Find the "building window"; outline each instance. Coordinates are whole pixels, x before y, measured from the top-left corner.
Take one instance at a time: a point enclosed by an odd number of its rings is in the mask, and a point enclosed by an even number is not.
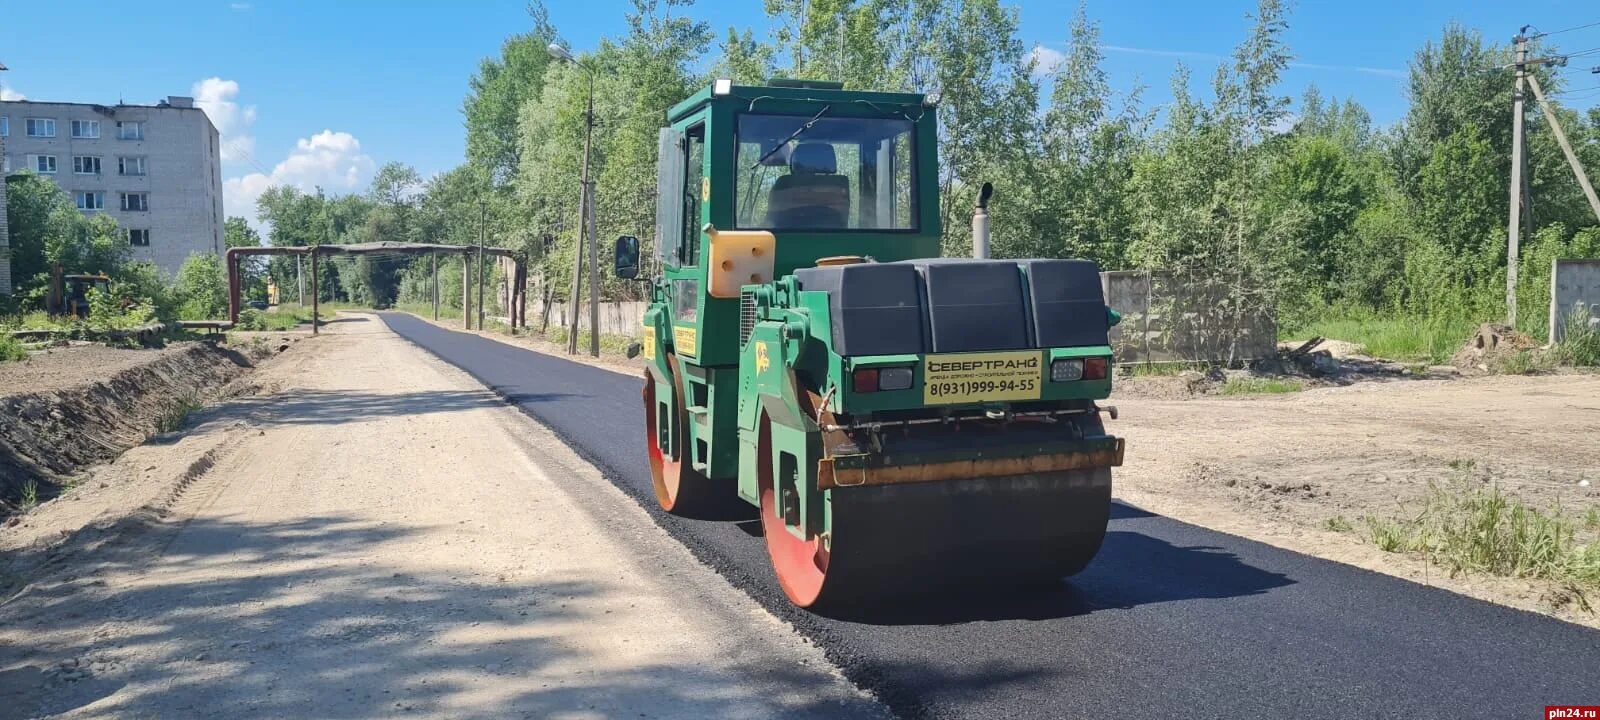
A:
[[[119,121],[117,123],[119,140],[144,140],[144,123],[141,121]]]
[[[97,156],[73,156],[73,169],[75,174],[94,175],[100,175],[102,166],[101,158]]]
[[[25,122],[26,135],[30,137],[56,137],[56,120],[49,118],[27,118]]]
[[[146,166],[144,157],[118,157],[118,170],[120,175],[129,176],[142,176],[146,174]]]
[[[0,156],[0,173],[7,174],[11,173],[11,161],[9,155]],[[1,182],[4,178],[0,178]]]
[[[0,116],[0,137],[5,137],[9,136],[9,116]]]
[[[40,174],[53,174],[57,172],[57,161],[56,156],[50,155],[28,155],[28,166]]]
[[[121,193],[121,207],[122,211],[139,212],[149,210],[148,197],[148,193],[139,192],[135,193]]]
[[[97,191],[80,191],[75,193],[75,198],[78,209],[87,211],[100,210],[104,210],[104,193]]]
[[[74,138],[87,139],[96,139],[100,137],[100,122],[93,120],[71,120],[71,135]]]
[[[150,231],[147,229],[128,229],[128,238],[130,246],[147,247],[150,243]]]

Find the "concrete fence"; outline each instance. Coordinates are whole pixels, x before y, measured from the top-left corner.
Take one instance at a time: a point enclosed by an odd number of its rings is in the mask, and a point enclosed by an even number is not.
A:
[[[1586,320],[1590,327],[1600,329],[1600,259],[1558,259],[1553,261],[1551,276],[1551,299],[1549,321],[1549,340],[1552,344],[1563,339],[1567,323],[1575,315]]]
[[[647,306],[644,301],[610,301],[600,303],[600,323],[603,335],[609,334],[638,338],[641,334],[641,319]],[[550,306],[549,323],[553,326],[566,326],[570,321],[566,303],[554,302]],[[537,328],[541,321],[542,303],[530,293],[528,313],[528,326]],[[580,327],[586,331],[589,326],[588,305],[580,303]]]
[[[1116,362],[1123,364],[1154,362],[1208,362],[1242,361],[1271,356],[1276,352],[1276,318],[1259,306],[1231,313],[1230,288],[1215,278],[1168,271],[1114,271],[1101,273],[1102,288],[1108,305],[1122,315],[1122,322],[1110,332]]]
[[[1246,360],[1273,355],[1276,349],[1276,327],[1274,318],[1263,310],[1251,310],[1237,318],[1226,312],[1225,289],[1219,282],[1161,271],[1120,271],[1101,273],[1102,288],[1108,305],[1123,315],[1123,322],[1111,331],[1111,340],[1118,363],[1167,362],[1223,362],[1231,359]],[[641,334],[640,320],[647,305],[645,301],[610,301],[601,303],[600,319],[603,333],[638,338]],[[528,325],[538,328],[544,308],[537,290],[529,289]],[[565,326],[569,320],[566,302],[551,302],[548,322],[553,326]],[[587,305],[580,303],[581,325],[588,328]]]

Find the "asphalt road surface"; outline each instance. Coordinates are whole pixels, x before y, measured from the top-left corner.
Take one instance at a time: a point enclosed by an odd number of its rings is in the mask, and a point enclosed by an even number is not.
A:
[[[887,608],[864,621],[821,617],[790,607],[772,577],[757,524],[748,520],[698,521],[668,516],[656,509],[644,450],[639,379],[445,329],[404,314],[386,312],[382,318],[399,334],[469,373],[501,396],[552,429],[651,512],[661,526],[704,562],[818,643],[847,676],[904,716],[966,718],[1494,718],[1542,718],[1545,705],[1600,703],[1600,632],[1199,528],[1118,503],[1104,548],[1089,569],[1055,589],[976,598],[915,609]]]

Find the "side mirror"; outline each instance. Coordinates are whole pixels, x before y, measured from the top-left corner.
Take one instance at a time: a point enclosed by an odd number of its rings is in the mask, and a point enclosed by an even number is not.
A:
[[[618,236],[615,244],[614,261],[614,275],[621,279],[635,279],[638,275],[639,269],[640,249],[638,237],[628,235]]]

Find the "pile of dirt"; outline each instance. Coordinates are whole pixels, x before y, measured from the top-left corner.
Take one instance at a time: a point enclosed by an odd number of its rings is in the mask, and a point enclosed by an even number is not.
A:
[[[1514,355],[1537,348],[1541,345],[1537,340],[1506,325],[1487,323],[1480,326],[1474,336],[1452,357],[1452,364],[1460,368],[1473,368],[1485,370]]]
[[[159,431],[164,418],[219,395],[227,384],[254,366],[249,356],[236,350],[210,343],[180,343],[159,351],[117,350],[91,346],[56,351],[0,367],[0,515],[9,514],[30,499],[41,501],[55,496],[68,478],[91,465],[107,461]]]

